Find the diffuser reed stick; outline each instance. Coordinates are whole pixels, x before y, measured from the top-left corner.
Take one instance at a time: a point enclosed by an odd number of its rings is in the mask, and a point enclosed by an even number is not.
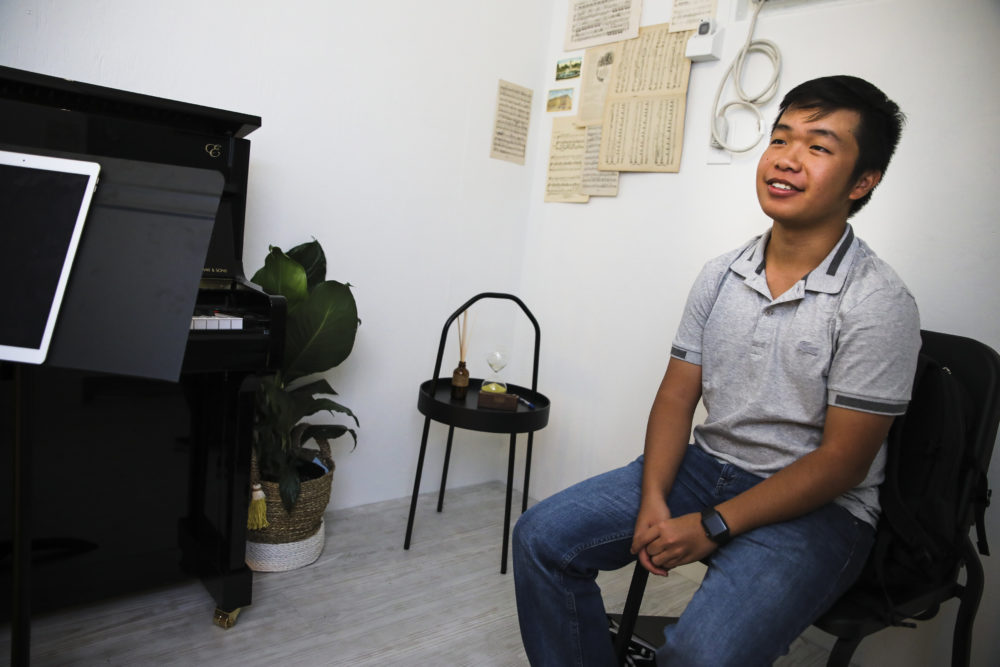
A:
[[[468,346],[468,309],[462,313],[461,318],[456,320],[456,322],[458,329],[458,337],[460,357],[459,360],[462,362],[466,361],[466,358]]]

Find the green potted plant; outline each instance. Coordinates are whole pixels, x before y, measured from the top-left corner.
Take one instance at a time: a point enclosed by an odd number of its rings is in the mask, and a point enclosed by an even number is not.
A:
[[[250,542],[280,543],[284,538],[273,530],[273,523],[295,516],[306,504],[303,491],[315,479],[325,478],[325,497],[319,499],[318,517],[307,519],[318,528],[329,496],[329,480],[334,469],[327,441],[350,434],[356,444],[356,431],[345,424],[311,423],[305,418],[324,412],[358,421],[352,411],[331,398],[337,394],[325,378],[315,377],[342,363],[352,351],[359,323],[356,304],[348,284],[326,279],[326,259],[320,243],[314,240],[294,247],[286,253],[271,245],[263,267],[250,279],[268,293],[285,296],[287,303],[286,336],[283,361],[274,375],[262,377],[256,398],[256,418],[253,436],[255,471],[254,498],[248,523]],[[304,446],[313,439],[320,445],[320,451]],[[266,517],[260,493],[267,490]],[[272,497],[276,488],[281,501]]]

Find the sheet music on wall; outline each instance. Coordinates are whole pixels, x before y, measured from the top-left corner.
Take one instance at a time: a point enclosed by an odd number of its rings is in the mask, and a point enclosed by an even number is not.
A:
[[[634,38],[638,35],[642,4],[641,0],[571,0],[567,22],[567,29],[564,47],[565,51],[572,51],[592,46]]]
[[[688,39],[694,34],[694,30],[679,30],[671,23],[637,28],[637,37],[613,41],[606,40],[586,49],[583,56],[577,113],[573,118],[554,118],[544,201],[584,203],[592,196],[617,196],[620,171],[678,173],[682,152],[686,100],[691,64],[685,53]],[[674,6],[685,25],[696,24],[714,10],[716,0],[674,0]],[[611,9],[611,2],[575,2],[573,8],[597,13],[598,8]]]
[[[592,196],[617,196],[618,192],[619,176],[619,171],[602,171],[598,169],[602,129],[600,125],[586,126],[586,148],[582,174],[581,193]]]
[[[607,91],[620,43],[614,43],[588,48],[584,53],[581,75],[578,111],[576,118],[577,124],[583,126],[600,125],[603,119],[603,113]]]
[[[586,144],[586,128],[577,127],[572,117],[559,117],[553,119],[548,168],[544,201],[548,202],[585,203],[589,200],[588,196],[582,193],[582,183]]]
[[[614,65],[604,111],[599,170],[678,173],[681,155],[687,92],[691,61],[685,57],[686,43],[692,32],[671,32],[669,24],[640,28],[639,38],[623,42]]]
[[[600,126],[582,127],[571,117],[553,118],[551,143],[544,202],[587,203],[590,196],[616,196],[618,191],[618,172],[598,171],[597,167],[601,130]]]
[[[697,29],[700,23],[715,16],[717,0],[673,0],[673,6],[670,24],[670,31],[677,32]]]
[[[498,86],[497,102],[490,157],[524,165],[531,110],[533,90],[500,79]]]

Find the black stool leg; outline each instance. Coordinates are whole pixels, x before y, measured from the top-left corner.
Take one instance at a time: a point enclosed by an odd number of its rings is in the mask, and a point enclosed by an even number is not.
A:
[[[524,513],[527,509],[529,490],[529,483],[533,441],[533,431],[528,433],[527,448],[526,452],[525,469],[522,498],[522,505],[521,512]]]
[[[510,437],[507,481],[506,494],[502,549],[501,574],[505,574],[507,570],[507,559],[509,543],[509,532],[511,508],[513,475],[515,459],[516,433],[512,433]]]
[[[626,657],[626,649],[633,634],[649,573],[637,560],[622,614],[619,630],[615,643],[615,653],[618,665],[623,665]]]
[[[957,616],[953,635],[952,658],[952,667],[968,667],[971,659],[972,631],[975,618],[982,597],[984,586],[984,571],[971,540],[967,536],[963,544],[965,555],[966,582],[959,597],[960,605]]]
[[[845,638],[843,637],[837,640],[829,656],[825,667],[849,667],[851,658],[864,637]]]
[[[426,452],[426,448],[431,418],[427,417],[424,425],[413,490],[407,526],[404,543],[404,550],[409,549],[418,495],[419,494],[420,482]]]
[[[442,475],[437,506],[437,512],[441,512],[443,507],[443,501],[446,485],[447,476],[452,448],[454,426],[450,426],[448,433],[446,450]]]

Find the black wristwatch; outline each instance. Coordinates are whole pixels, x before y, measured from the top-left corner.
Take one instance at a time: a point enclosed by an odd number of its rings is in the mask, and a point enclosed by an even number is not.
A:
[[[719,512],[714,507],[706,507],[701,512],[701,522],[706,532],[707,537],[720,546],[727,544],[731,538],[729,527]]]

